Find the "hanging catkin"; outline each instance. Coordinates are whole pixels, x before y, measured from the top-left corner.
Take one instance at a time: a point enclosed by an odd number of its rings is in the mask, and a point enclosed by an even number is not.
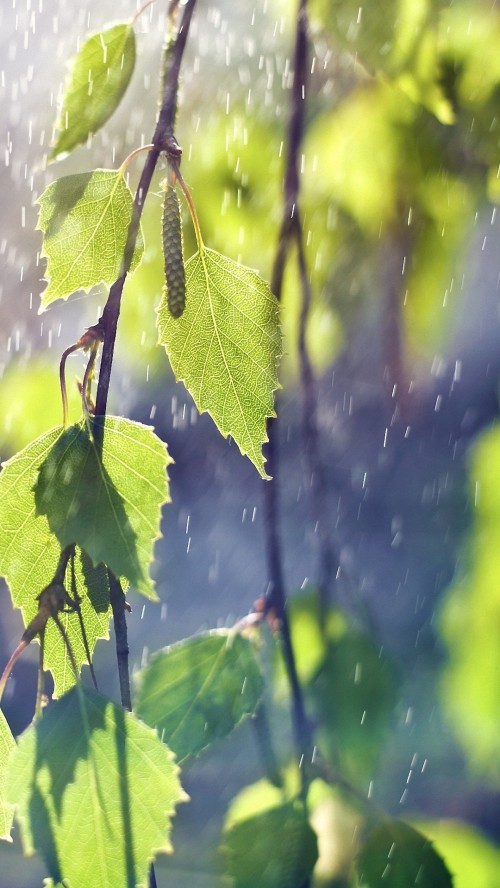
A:
[[[183,255],[181,219],[179,202],[175,188],[167,183],[164,198],[162,220],[163,246],[168,308],[173,317],[177,318],[181,316],[184,310],[186,301],[185,278]]]

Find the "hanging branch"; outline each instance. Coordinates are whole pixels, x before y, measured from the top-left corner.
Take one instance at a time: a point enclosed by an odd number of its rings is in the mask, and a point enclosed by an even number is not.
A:
[[[268,441],[265,450],[268,471],[273,480],[264,487],[264,517],[266,529],[266,551],[269,582],[266,597],[266,610],[276,615],[280,628],[284,659],[292,694],[292,712],[294,735],[300,762],[302,793],[305,798],[308,785],[308,770],[313,748],[312,731],[305,710],[303,695],[297,671],[286,607],[287,599],[283,573],[283,560],[279,524],[278,492],[279,488],[279,469],[278,426],[276,420],[272,419],[267,422]],[[305,96],[305,81],[304,68],[307,58],[307,29],[306,0],[300,0],[299,5],[294,56],[294,75],[290,121],[288,129],[288,146],[285,173],[283,215],[271,280],[271,288],[277,299],[281,302],[284,272],[298,221],[296,213],[299,187],[298,170],[298,153],[303,131],[303,104]]]
[[[179,74],[191,20],[197,0],[187,0],[174,44],[171,49],[170,64],[166,80],[159,117],[152,140],[152,148],[147,155],[135,195],[131,222],[129,227],[120,275],[111,287],[99,324],[103,332],[104,338],[96,401],[96,416],[104,416],[106,412],[118,320],[121,306],[121,299],[126,276],[130,267],[139,231],[140,220],[155,169],[161,152],[179,159],[181,152],[173,134],[176,111]]]

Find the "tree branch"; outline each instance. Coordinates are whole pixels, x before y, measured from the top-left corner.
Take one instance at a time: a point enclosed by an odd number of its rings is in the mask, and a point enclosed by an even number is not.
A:
[[[266,551],[269,582],[266,597],[266,609],[275,613],[279,621],[284,659],[292,694],[292,713],[294,736],[301,767],[302,793],[306,797],[308,782],[308,772],[313,747],[311,727],[307,717],[292,644],[287,609],[287,599],[283,573],[283,563],[278,514],[279,468],[278,427],[275,420],[269,419],[267,425],[268,440],[265,450],[267,468],[273,480],[264,487],[264,509],[266,532]],[[281,301],[284,272],[297,222],[296,208],[299,187],[298,166],[298,156],[303,130],[303,105],[305,97],[305,65],[307,61],[307,21],[306,10],[307,0],[300,0],[299,5],[294,56],[294,74],[291,109],[288,131],[287,159],[285,168],[283,213],[278,243],[271,278],[271,288],[277,299]]]

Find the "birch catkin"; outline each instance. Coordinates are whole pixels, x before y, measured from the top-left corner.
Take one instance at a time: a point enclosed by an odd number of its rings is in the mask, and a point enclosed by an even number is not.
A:
[[[173,317],[177,318],[181,316],[185,307],[186,296],[184,263],[183,258],[182,233],[180,209],[177,193],[172,185],[166,184],[162,220],[163,242],[163,248],[168,308]]]

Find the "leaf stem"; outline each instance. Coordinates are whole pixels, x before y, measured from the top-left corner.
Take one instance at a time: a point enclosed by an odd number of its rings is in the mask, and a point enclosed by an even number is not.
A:
[[[125,159],[119,167],[118,172],[124,175],[129,165],[135,157],[145,151],[150,151],[154,149],[154,144],[148,144],[148,145],[139,147],[132,151]],[[155,2],[155,0],[150,0],[150,2]]]
[[[146,9],[153,4],[157,0],[146,0],[146,1],[139,9],[134,15],[131,22],[135,23],[137,19],[141,16]]]
[[[61,357],[59,372],[61,396],[62,397],[63,415],[63,427],[67,428],[69,420],[68,417],[68,403],[65,373],[66,360],[68,356],[80,347],[78,342],[65,349]]]
[[[201,233],[198,217],[194,202],[188,187],[180,172],[178,164],[174,161],[170,161],[172,168],[184,194],[189,208],[199,251],[202,252],[205,248]]]

